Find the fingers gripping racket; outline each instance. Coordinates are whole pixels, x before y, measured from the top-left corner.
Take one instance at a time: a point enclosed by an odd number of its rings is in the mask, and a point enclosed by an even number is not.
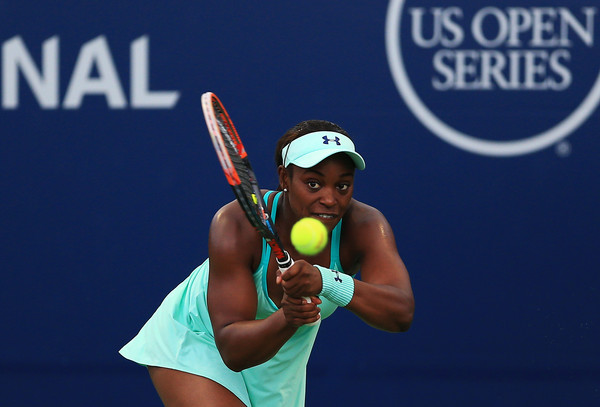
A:
[[[289,254],[283,247],[269,215],[253,170],[242,142],[226,110],[216,95],[210,92],[202,94],[201,100],[204,116],[210,136],[228,182],[232,188],[237,200],[244,211],[248,219],[270,246],[276,258],[279,268],[283,274],[294,263]],[[310,303],[310,298],[304,298]]]

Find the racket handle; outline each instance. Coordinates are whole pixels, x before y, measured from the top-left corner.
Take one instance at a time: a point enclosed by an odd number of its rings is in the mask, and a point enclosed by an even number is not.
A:
[[[283,259],[276,258],[280,270],[283,274],[288,269],[294,264],[294,261],[286,250],[283,250],[283,253],[286,257]]]
[[[282,260],[278,258],[276,259],[280,270],[282,274],[290,268],[294,263],[293,259],[291,257],[288,252],[284,250],[283,252],[286,256],[286,258]],[[303,297],[307,302],[308,303],[312,303],[310,297]],[[316,325],[319,321],[317,321],[306,325],[312,326]]]
[[[286,258],[281,260],[277,257],[277,262],[280,270],[282,274],[286,272],[294,263],[293,259],[291,257],[288,252],[284,250],[283,252],[286,256]],[[311,299],[308,297],[302,297],[309,303],[311,303]]]

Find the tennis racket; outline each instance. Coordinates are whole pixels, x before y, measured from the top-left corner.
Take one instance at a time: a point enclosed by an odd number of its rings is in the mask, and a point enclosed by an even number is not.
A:
[[[294,264],[289,253],[285,250],[275,229],[273,222],[268,213],[254,172],[249,161],[247,153],[237,132],[226,110],[219,99],[214,93],[206,92],[201,97],[203,111],[208,130],[218,157],[228,182],[232,188],[235,195],[247,218],[271,247],[282,273]],[[310,303],[310,298],[304,297]]]

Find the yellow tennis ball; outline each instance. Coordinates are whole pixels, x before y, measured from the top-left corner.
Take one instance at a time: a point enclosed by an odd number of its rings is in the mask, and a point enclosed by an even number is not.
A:
[[[291,242],[299,253],[312,256],[317,254],[323,250],[328,241],[328,232],[326,227],[317,219],[306,217],[295,223],[291,231]]]

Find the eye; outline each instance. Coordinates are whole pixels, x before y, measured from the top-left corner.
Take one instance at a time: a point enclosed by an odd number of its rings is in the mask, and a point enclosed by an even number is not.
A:
[[[316,181],[308,181],[307,184],[310,189],[318,189],[320,186],[320,184]]]
[[[346,191],[350,188],[350,184],[346,183],[344,184],[339,184],[337,188],[338,188],[338,190],[342,191]]]

